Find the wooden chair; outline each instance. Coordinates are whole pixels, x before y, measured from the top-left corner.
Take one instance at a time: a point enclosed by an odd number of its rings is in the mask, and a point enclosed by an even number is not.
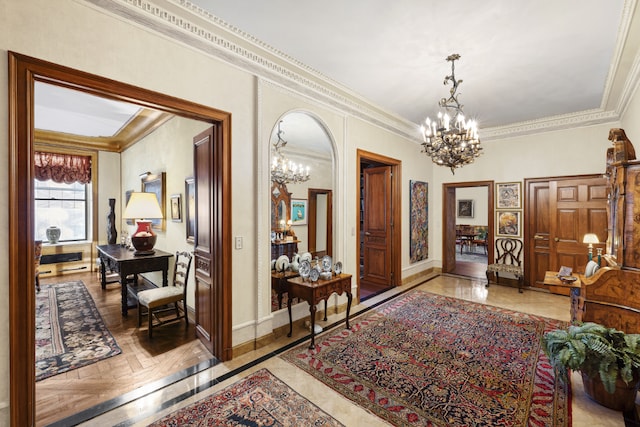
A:
[[[495,263],[488,265],[486,272],[487,282],[486,287],[490,286],[490,273],[495,273],[496,279],[496,283],[499,283],[499,273],[509,273],[514,275],[518,281],[518,289],[521,294],[523,292],[522,287],[524,281],[524,277],[521,258],[520,258],[523,248],[523,242],[517,239],[507,238],[498,238],[495,242]]]
[[[142,291],[137,294],[138,303],[137,307],[138,311],[138,327],[141,327],[142,315],[142,307],[146,308],[148,319],[148,334],[151,339],[152,331],[154,324],[153,319],[154,315],[158,321],[154,326],[158,326],[185,318],[185,326],[188,327],[188,321],[186,301],[188,277],[192,260],[192,255],[188,252],[183,252],[177,251],[173,275],[173,281],[169,286],[165,286]],[[176,316],[169,319],[161,319],[158,314],[166,311],[174,311]],[[179,303],[182,300],[182,307],[180,310]],[[166,306],[173,304],[174,308],[166,307]]]
[[[41,289],[39,280],[40,266],[42,251],[42,240],[35,240],[34,250],[35,253],[34,262],[35,285],[38,293]]]

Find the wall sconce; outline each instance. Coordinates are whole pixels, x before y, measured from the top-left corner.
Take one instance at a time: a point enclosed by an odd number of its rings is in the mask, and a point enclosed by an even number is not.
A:
[[[123,216],[126,219],[135,219],[138,227],[131,237],[132,244],[136,250],[134,255],[148,255],[155,254],[153,248],[157,239],[157,235],[153,232],[151,219],[162,219],[163,215],[161,210],[155,193],[139,192],[133,192],[125,209]]]
[[[583,243],[587,243],[588,245],[588,258],[590,262],[593,258],[593,244],[598,244],[599,240],[597,235],[593,233],[588,233],[584,235],[583,239]]]
[[[142,181],[143,180],[147,178],[151,175],[151,172],[149,171],[145,172],[144,172],[139,175],[139,177]]]

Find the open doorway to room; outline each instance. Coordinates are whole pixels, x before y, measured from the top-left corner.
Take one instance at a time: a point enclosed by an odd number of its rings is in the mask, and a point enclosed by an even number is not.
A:
[[[10,353],[12,363],[10,369],[10,403],[11,425],[36,425],[35,346],[35,286],[24,286],[35,281],[33,257],[35,243],[33,174],[34,152],[34,88],[36,82],[46,82],[117,101],[124,101],[167,113],[216,125],[221,129],[219,142],[226,152],[230,152],[230,115],[224,112],[47,62],[10,52],[9,57],[9,120],[11,124],[9,138],[9,162],[13,165],[9,177],[11,191],[9,195],[9,285]],[[214,328],[213,335],[216,340],[214,355],[220,360],[231,359],[231,306],[230,302],[231,270],[230,257],[219,257],[220,261],[215,264],[220,294],[213,298],[218,304],[214,307],[207,307]],[[216,169],[208,171],[219,183],[221,208],[225,213],[221,218],[227,218],[230,213],[230,176],[220,176]],[[209,238],[222,250],[230,250],[230,223],[227,219]],[[230,155],[223,155],[218,159],[222,169],[229,170]],[[70,400],[66,405],[75,413],[85,408]],[[66,383],[63,387],[52,388],[51,395],[59,395],[68,388]],[[101,387],[86,387],[98,391]],[[99,401],[94,405],[105,400],[104,394]],[[124,394],[124,390],[119,390],[117,395]],[[59,404],[57,410],[63,410]]]
[[[447,273],[481,279],[486,278],[486,267],[489,259],[493,259],[493,181],[443,184],[443,273]]]
[[[362,301],[400,284],[400,261],[401,245],[400,232],[401,228],[400,209],[400,196],[401,192],[399,187],[401,163],[397,160],[371,153],[358,150],[357,154],[358,174],[358,228],[359,244],[357,248],[358,270],[358,299]]]

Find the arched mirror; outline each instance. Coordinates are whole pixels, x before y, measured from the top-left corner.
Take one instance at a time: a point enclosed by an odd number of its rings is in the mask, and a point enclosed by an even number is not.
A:
[[[271,151],[271,228],[272,310],[286,309],[287,299],[282,289],[287,278],[297,276],[297,264],[293,261],[294,255],[310,252],[313,258],[333,254],[333,214],[332,203],[334,168],[332,143],[327,131],[319,121],[308,113],[296,111],[287,113],[274,126],[270,137]],[[285,254],[290,264],[284,271],[273,269],[277,266],[282,267],[283,263],[275,262]]]

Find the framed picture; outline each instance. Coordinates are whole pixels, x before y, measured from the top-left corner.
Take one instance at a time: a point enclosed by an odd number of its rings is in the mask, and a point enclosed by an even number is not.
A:
[[[174,222],[182,222],[182,217],[181,213],[182,211],[181,194],[173,194],[170,198],[170,210],[171,220]]]
[[[474,218],[474,200],[470,199],[460,199],[457,203],[457,217],[462,218]]]
[[[428,243],[428,237],[429,233],[428,226],[428,182],[416,181],[410,180],[410,262],[413,263],[427,259],[429,250]]]
[[[185,178],[185,211],[186,233],[186,239],[188,243],[195,243],[195,232],[196,224],[195,215],[196,211],[195,194],[195,182],[193,177]]]
[[[521,211],[496,211],[496,219],[497,228],[496,235],[502,237],[520,237],[521,233]]]
[[[126,191],[125,192],[125,209],[129,201],[134,190],[128,190]],[[134,225],[135,223],[134,219],[127,219],[125,220],[127,225]]]
[[[307,225],[307,199],[292,199],[291,204],[291,217],[292,225]]]
[[[496,209],[520,209],[522,205],[521,200],[521,182],[507,182],[503,183],[496,183],[496,192],[497,196],[496,201]]]
[[[157,175],[149,175],[141,180],[142,182],[142,192],[150,192],[156,195],[163,217],[160,219],[152,219],[152,227],[158,229],[165,230],[165,224],[166,213],[165,206],[165,171]]]

